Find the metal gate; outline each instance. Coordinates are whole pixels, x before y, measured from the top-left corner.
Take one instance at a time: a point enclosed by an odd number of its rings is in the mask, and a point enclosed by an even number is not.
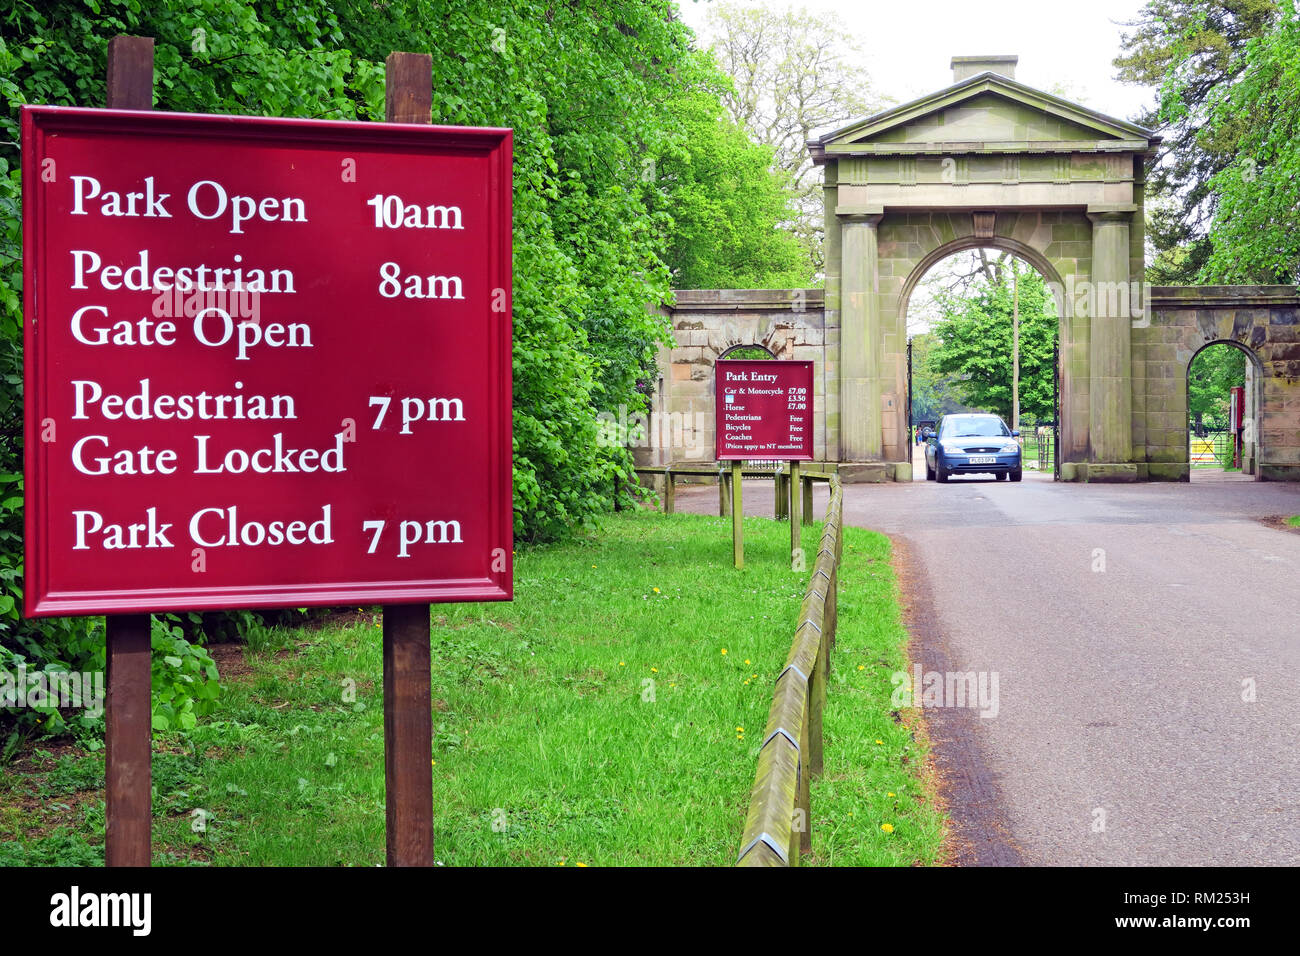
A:
[[[1060,449],[1060,423],[1061,419],[1060,396],[1060,383],[1061,377],[1059,343],[1054,347],[1053,356],[1054,381],[1052,435],[1053,475],[1054,480],[1060,480],[1060,466],[1061,462]]]
[[[908,453],[912,456],[915,439],[913,434],[912,405],[912,339],[908,337],[906,351],[907,359],[907,392],[906,419],[908,430]]]

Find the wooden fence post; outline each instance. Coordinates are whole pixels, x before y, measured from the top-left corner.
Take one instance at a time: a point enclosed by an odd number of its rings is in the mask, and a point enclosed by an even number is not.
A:
[[[800,465],[798,461],[791,461],[789,483],[791,560],[793,570],[801,570],[800,564],[806,565],[802,560],[801,550],[802,518],[802,498],[800,492]]]
[[[743,461],[737,460],[731,462],[731,475],[730,479],[733,534],[733,558],[735,569],[743,568],[744,559],[743,552]]]
[[[383,606],[383,657],[387,862],[389,866],[433,866],[431,653],[430,649],[430,607],[429,603]],[[393,52],[386,59],[386,121],[427,124],[431,122],[432,59],[430,55]]]

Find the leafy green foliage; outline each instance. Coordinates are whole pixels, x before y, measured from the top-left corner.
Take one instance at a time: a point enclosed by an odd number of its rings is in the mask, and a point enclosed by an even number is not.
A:
[[[1300,280],[1300,20],[1294,0],[1280,0],[1280,15],[1267,32],[1248,41],[1242,74],[1237,84],[1217,86],[1210,99],[1212,107],[1207,134],[1231,149],[1233,160],[1209,181],[1218,199],[1209,236],[1213,251],[1201,269],[1200,280],[1218,283],[1295,283]]]
[[[220,688],[217,669],[206,649],[185,639],[177,615],[154,615],[151,634],[152,658],[152,726],[156,731],[193,729],[198,717],[210,713],[219,695]]]
[[[1157,254],[1148,271],[1148,280],[1157,283],[1190,283],[1196,280],[1213,251],[1208,233],[1219,200],[1213,179],[1237,160],[1236,137],[1255,120],[1248,114],[1221,117],[1224,123],[1210,123],[1218,91],[1231,87],[1246,69],[1246,50],[1253,39],[1266,33],[1277,17],[1278,2],[1269,0],[1149,0],[1124,33],[1122,53],[1114,61],[1120,79],[1160,89],[1158,104],[1135,119],[1142,125],[1160,132],[1164,137],[1158,160],[1148,175],[1148,234]]]
[[[911,338],[912,350],[911,401],[913,423],[925,421],[934,422],[946,414],[968,410],[967,406],[958,400],[958,378],[954,375],[941,375],[934,371],[932,355],[937,342],[933,333],[916,334]]]
[[[1010,423],[1012,412],[1013,279],[1011,269],[1003,269],[994,281],[982,276],[966,294],[939,297],[943,317],[933,325],[932,334],[938,339],[929,352],[927,366],[933,376],[955,376],[954,386],[963,403],[973,408],[999,414]],[[1053,418],[1053,349],[1057,334],[1055,303],[1041,276],[1035,270],[1014,266],[1019,275],[1020,415],[1046,421]]]
[[[688,139],[659,165],[658,173],[674,182],[670,208],[674,223],[667,260],[673,272],[673,288],[804,288],[813,283],[810,261],[796,236],[781,225],[794,217],[789,173],[773,169],[773,148],[752,143],[744,130],[728,119],[713,92],[703,91],[683,98],[680,120]]]

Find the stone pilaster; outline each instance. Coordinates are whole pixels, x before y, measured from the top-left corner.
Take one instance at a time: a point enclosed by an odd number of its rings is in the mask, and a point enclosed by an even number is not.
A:
[[[1136,472],[1130,467],[1097,467],[1093,466],[1125,466],[1132,462],[1132,403],[1130,269],[1130,228],[1132,210],[1109,210],[1090,207],[1088,216],[1092,223],[1092,275],[1089,359],[1089,437],[1090,449],[1089,480],[1123,479],[1135,480]]]
[[[882,335],[878,285],[878,224],[883,217],[879,214],[841,214],[840,343],[840,435],[841,461],[880,460],[882,451],[882,429],[880,388]]]

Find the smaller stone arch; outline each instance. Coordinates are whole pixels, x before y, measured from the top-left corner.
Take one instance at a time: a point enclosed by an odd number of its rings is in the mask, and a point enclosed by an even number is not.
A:
[[[757,350],[763,352],[767,358],[775,360],[777,356],[775,352],[765,345],[756,343],[741,343],[729,346],[716,357],[718,361],[729,359],[733,354],[746,350]]]
[[[1227,344],[1245,352],[1251,393],[1246,415],[1255,423],[1254,474],[1259,481],[1300,480],[1300,431],[1295,427],[1300,389],[1300,296],[1294,286],[1210,286],[1206,287],[1151,287],[1148,327],[1134,328],[1134,358],[1140,377],[1135,380],[1135,427],[1142,439],[1134,444],[1145,452],[1148,476],[1155,480],[1190,481],[1191,468],[1188,452],[1188,375],[1193,358],[1214,344]]]
[[[1234,329],[1231,337],[1220,337],[1220,329],[1209,330],[1202,326],[1202,333],[1209,339],[1191,353],[1183,369],[1184,423],[1190,418],[1190,405],[1191,371],[1197,357],[1209,349],[1220,346],[1236,349],[1246,356],[1245,395],[1245,417],[1249,423],[1242,438],[1243,473],[1254,475],[1257,480],[1260,476],[1255,465],[1261,459],[1265,442],[1262,429],[1263,417],[1263,383],[1269,369],[1247,341],[1258,336],[1252,334],[1253,324],[1248,324],[1242,330]],[[1184,425],[1190,443],[1190,423]],[[1189,481],[1191,462],[1189,461]]]

